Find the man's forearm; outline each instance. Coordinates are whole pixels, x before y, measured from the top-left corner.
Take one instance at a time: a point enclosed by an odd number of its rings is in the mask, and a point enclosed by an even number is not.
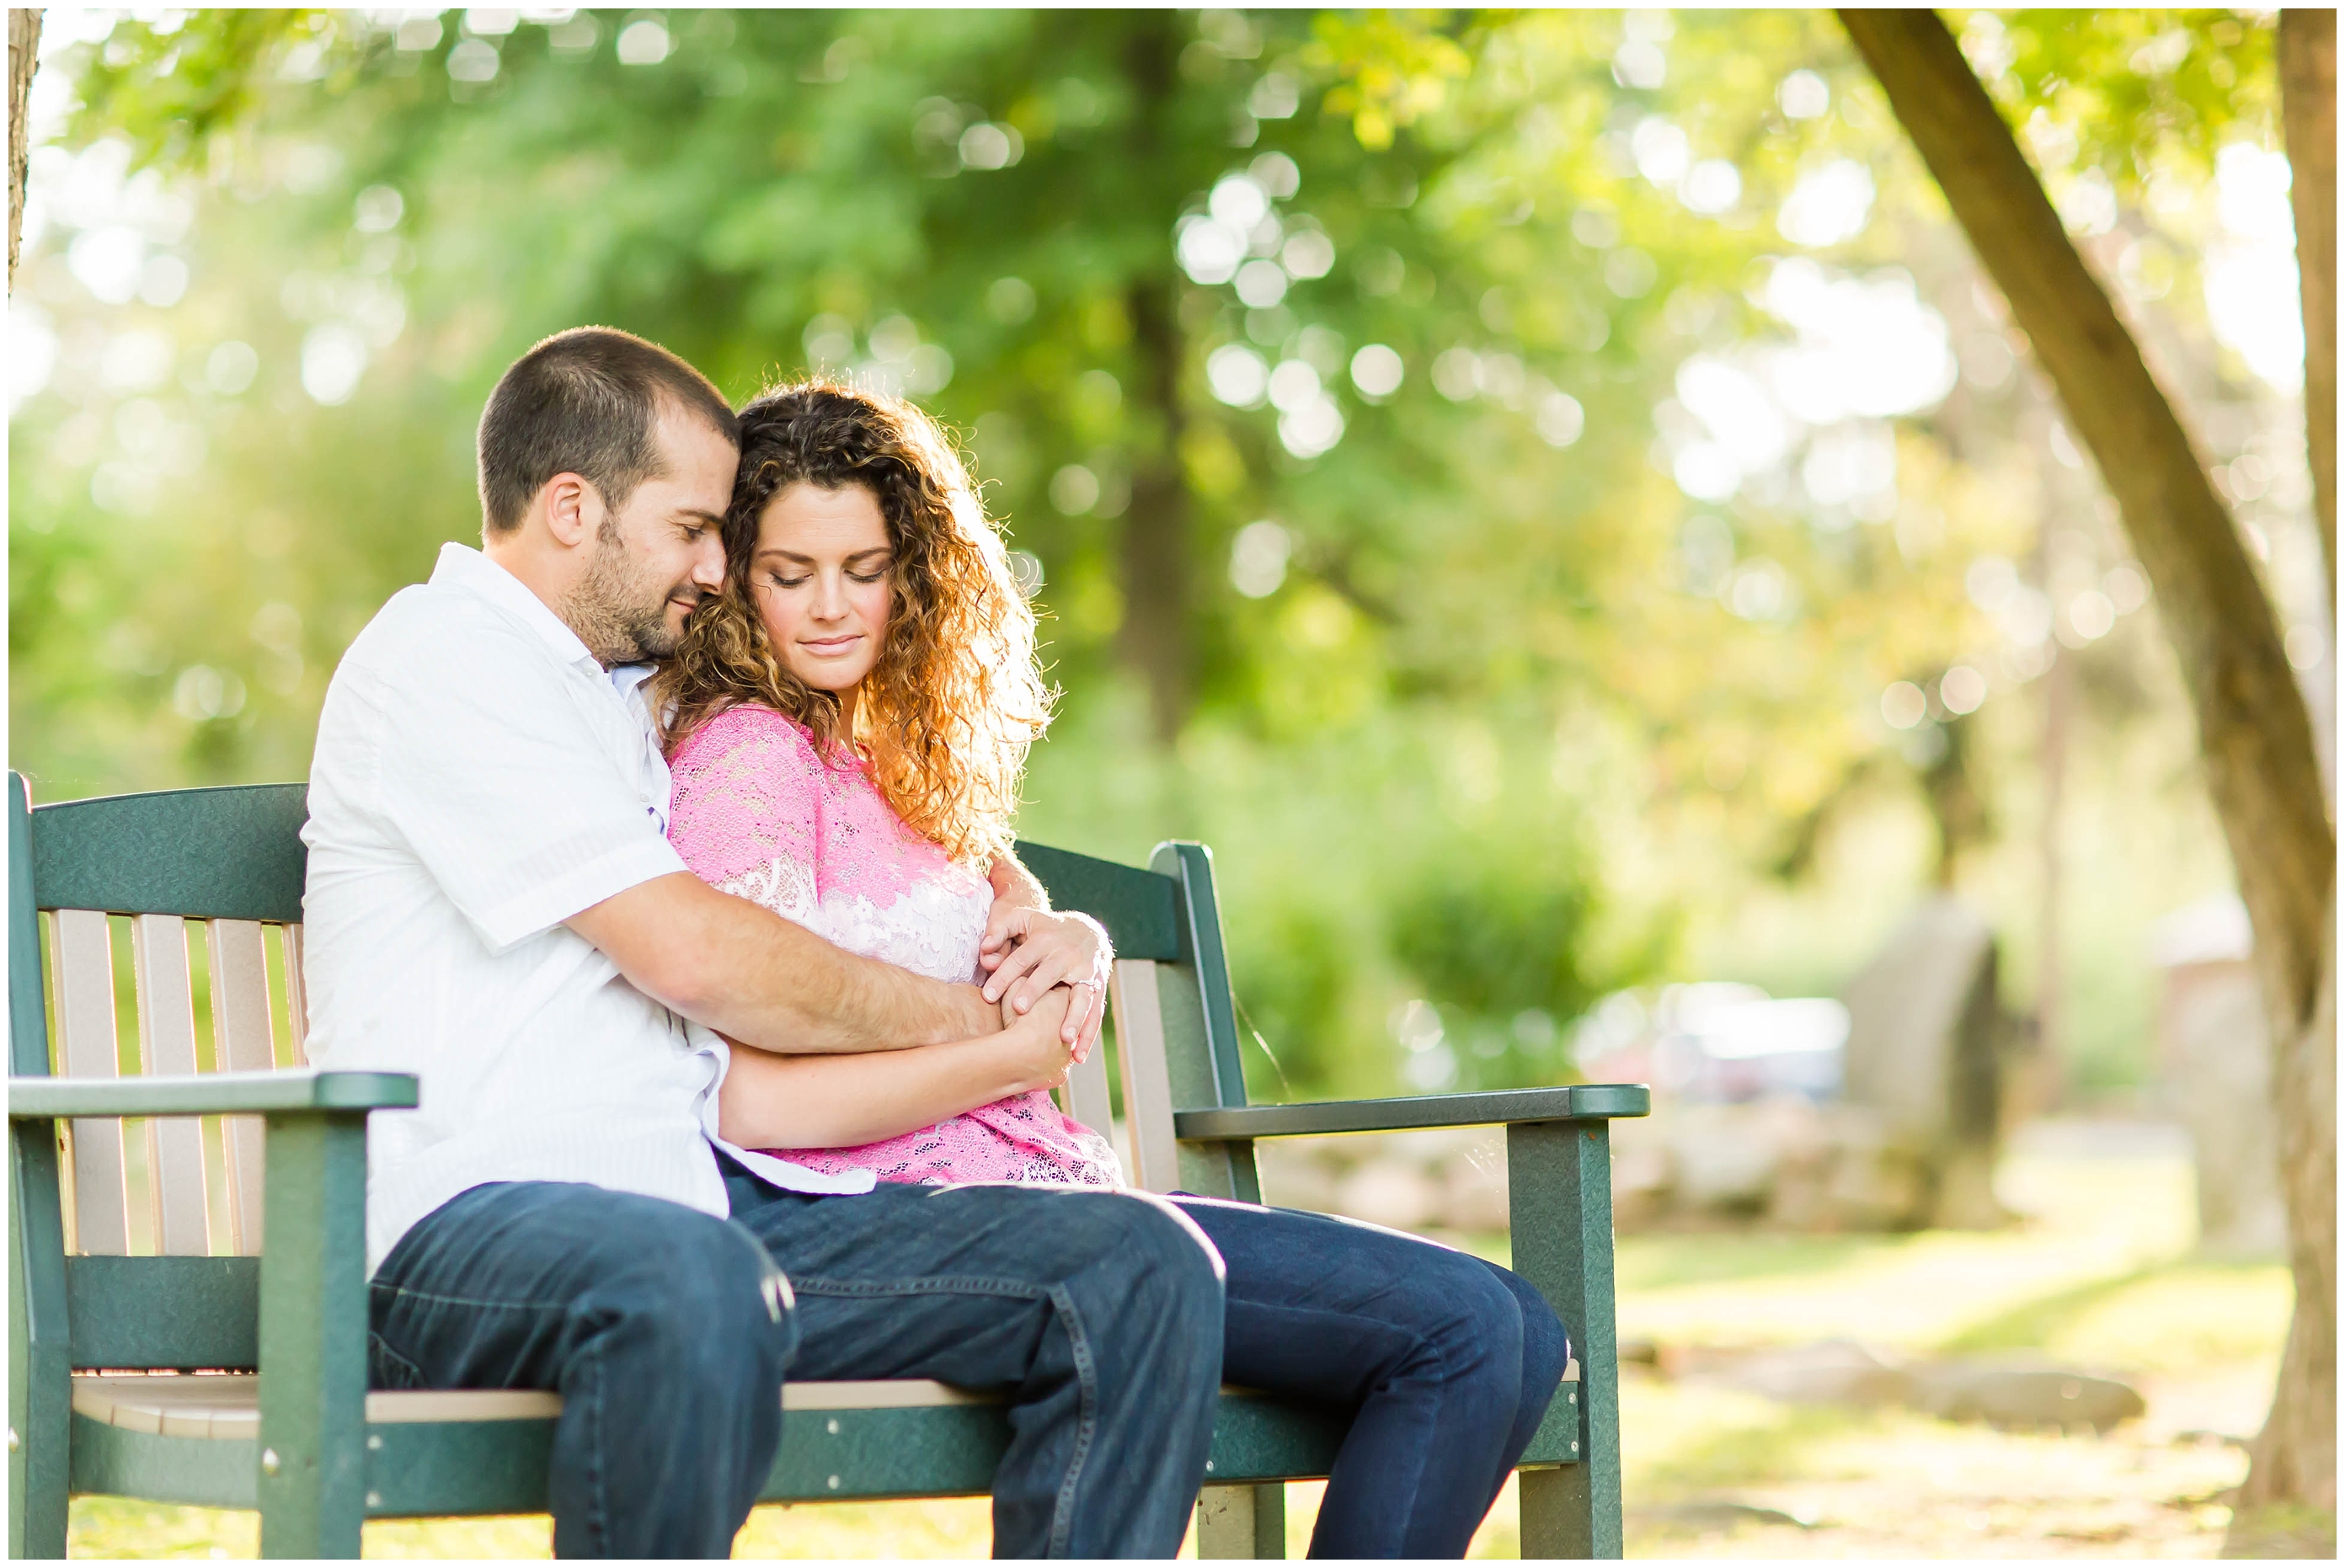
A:
[[[611,957],[629,981],[672,1009],[755,1047],[782,1053],[861,1052],[939,1043],[988,1034],[1000,1028],[1000,1013],[972,985],[949,986],[884,963],[856,956],[777,915],[678,873],[639,885],[573,917],[567,924]]]
[[[718,895],[726,903],[707,909],[709,982],[702,990],[700,1022],[757,1048],[782,1053],[868,1052],[964,1039],[1000,1029],[1000,1014],[972,986],[950,986],[891,965],[854,956],[798,926],[753,904]]]

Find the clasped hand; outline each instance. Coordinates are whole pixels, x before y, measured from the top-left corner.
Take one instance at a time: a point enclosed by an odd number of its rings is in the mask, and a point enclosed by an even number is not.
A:
[[[1073,912],[1055,913],[996,900],[980,946],[979,965],[988,972],[982,995],[1002,1006],[1005,1026],[1030,1015],[1056,986],[1070,991],[1058,1034],[1076,1064],[1086,1059],[1101,1031],[1113,948],[1103,928],[1090,916]]]
[[[1008,1053],[1010,1070],[1019,1077],[1019,1092],[1061,1087],[1071,1067],[1083,1057],[1064,1036],[1071,1027],[1078,999],[1077,987],[1062,985],[1050,987],[1025,1015],[1015,1013],[1006,999],[1002,1002],[1003,1031],[993,1038]]]

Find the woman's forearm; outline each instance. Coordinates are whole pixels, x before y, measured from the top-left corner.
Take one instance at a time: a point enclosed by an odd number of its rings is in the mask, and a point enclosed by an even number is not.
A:
[[[1005,1034],[878,1053],[788,1057],[736,1046],[720,1096],[720,1131],[728,1141],[748,1148],[830,1148],[853,1147],[895,1137],[1039,1086],[1032,1076],[1032,1051]]]
[[[1051,908],[1049,894],[1035,876],[1012,855],[1006,854],[991,862],[988,878],[997,903],[1047,911]]]

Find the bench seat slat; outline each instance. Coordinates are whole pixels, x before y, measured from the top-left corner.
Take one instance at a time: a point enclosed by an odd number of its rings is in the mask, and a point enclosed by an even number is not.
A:
[[[1009,1442],[1008,1411],[1000,1401],[924,1381],[794,1383],[786,1390],[783,1441],[761,1502],[982,1495]],[[252,1507],[258,1455],[257,1380],[249,1376],[77,1376],[74,1381],[74,1489],[220,1506]],[[479,1391],[371,1393],[368,1399],[370,1517],[542,1512],[557,1398],[543,1393]],[[1341,1443],[1345,1423],[1335,1411],[1225,1387],[1214,1433],[1209,1480],[1246,1482],[1325,1476]]]

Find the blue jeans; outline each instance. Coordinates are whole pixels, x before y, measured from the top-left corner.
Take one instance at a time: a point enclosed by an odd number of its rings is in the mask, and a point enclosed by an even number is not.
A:
[[[1178,1195],[1174,1199],[1217,1247],[1225,1266],[1224,1377],[1233,1383],[1321,1401],[1355,1413],[1332,1471],[1309,1549],[1315,1558],[1460,1558],[1557,1392],[1568,1356],[1564,1329],[1541,1295],[1509,1270],[1395,1231],[1326,1216]]]
[[[503,1184],[472,1189],[426,1218],[394,1249],[374,1278],[371,1369],[377,1387],[535,1387],[564,1392],[549,1498],[562,1555],[723,1556],[768,1472],[778,1439],[781,1372],[807,1380],[919,1377],[1012,1392],[1020,1410],[994,1490],[996,1555],[1172,1555],[1202,1473],[1220,1379],[1353,1411],[1312,1539],[1315,1557],[1460,1557],[1556,1392],[1568,1354],[1562,1325],[1527,1281],[1473,1257],[1352,1220],[1181,1195],[1176,1207],[1142,1197],[990,1187],[889,1187],[846,1199],[787,1194],[732,1169],[730,1223],[652,1199],[565,1184]],[[1226,1300],[1212,1277],[1215,1250],[1226,1263]]]
[[[994,1187],[884,1187],[868,1195],[818,1199],[780,1192],[738,1171],[728,1176],[736,1219],[721,1220],[661,1199],[568,1183],[494,1183],[461,1193],[409,1230],[377,1270],[371,1288],[371,1377],[378,1388],[547,1388],[563,1395],[548,1486],[556,1552],[564,1556],[724,1557],[771,1468],[779,1435],[783,1373],[807,1380],[929,1378],[1010,1395],[1012,1441],[995,1478],[994,1548],[1000,1556],[1172,1557],[1181,1541],[1208,1451],[1222,1364],[1220,1270],[1212,1248],[1173,1205],[1141,1195]]]

